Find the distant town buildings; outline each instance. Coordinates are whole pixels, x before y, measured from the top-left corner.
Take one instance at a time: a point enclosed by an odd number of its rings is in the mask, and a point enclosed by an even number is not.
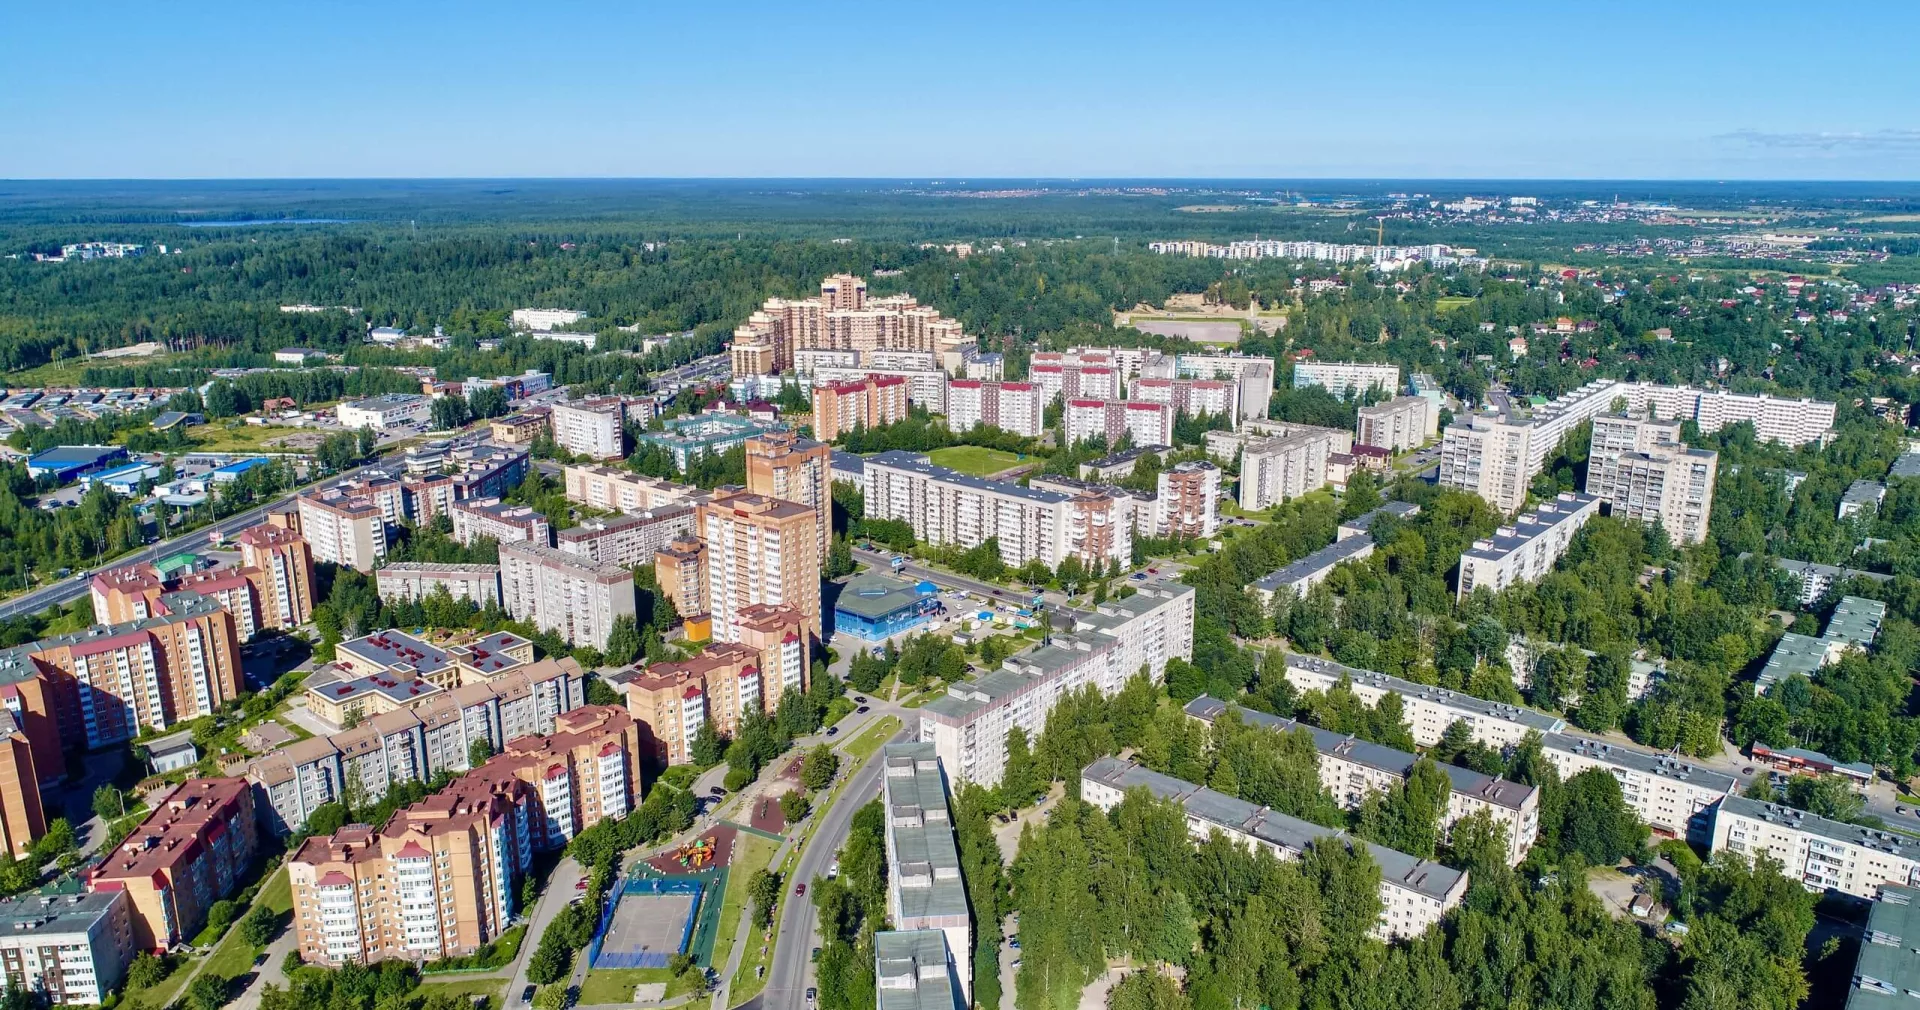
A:
[[[1159,254],[1241,260],[1269,258],[1302,259],[1338,263],[1369,262],[1382,271],[1399,271],[1420,263],[1447,265],[1480,261],[1442,244],[1399,246],[1268,240],[1237,240],[1224,245],[1195,241],[1156,241],[1148,244],[1149,251]]]
[[[869,299],[864,279],[842,273],[823,280],[818,297],[802,300],[770,299],[735,331],[730,355],[733,375],[771,375],[793,369],[798,350],[814,348],[857,351],[866,354],[878,351],[912,351],[945,355],[970,342],[957,321],[946,319],[934,308],[919,305],[910,294]]]
[[[547,332],[559,327],[571,326],[587,316],[584,312],[562,309],[523,308],[514,310],[510,316],[510,326],[515,330],[521,332]]]
[[[982,425],[994,427],[1026,437],[1039,437],[1044,426],[1044,403],[1039,387],[1030,382],[1006,382],[966,380],[953,380],[948,387],[947,421],[949,429],[957,433],[967,432]]]
[[[1170,445],[1173,441],[1174,409],[1168,404],[1134,400],[1130,401],[1071,398],[1066,401],[1064,417],[1066,438],[1070,445],[1091,439],[1102,439],[1110,447],[1118,444],[1123,437],[1130,437],[1135,445]]]

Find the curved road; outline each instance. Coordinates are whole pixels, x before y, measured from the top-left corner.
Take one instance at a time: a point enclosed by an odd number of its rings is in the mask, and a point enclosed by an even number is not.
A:
[[[817,917],[811,898],[794,898],[790,887],[823,877],[847,837],[852,816],[870,800],[878,796],[882,763],[877,753],[850,780],[836,802],[825,813],[787,881],[789,898],[783,905],[765,991],[743,1005],[742,1010],[805,1010],[805,990],[811,983],[809,971]],[[891,737],[888,742],[910,739],[915,729],[910,726]]]

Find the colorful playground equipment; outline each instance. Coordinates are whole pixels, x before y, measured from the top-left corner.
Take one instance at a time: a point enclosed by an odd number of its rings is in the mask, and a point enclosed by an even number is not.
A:
[[[702,869],[713,859],[715,852],[715,836],[709,836],[691,841],[679,847],[676,856],[677,862],[683,867],[694,869]]]

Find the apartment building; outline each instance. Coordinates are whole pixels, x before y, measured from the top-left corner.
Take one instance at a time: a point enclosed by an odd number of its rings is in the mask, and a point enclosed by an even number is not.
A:
[[[1146,493],[1054,476],[1043,476],[1030,481],[1031,489],[1068,494],[1065,541],[1061,546],[1063,562],[1067,556],[1078,558],[1084,565],[1105,567],[1111,562],[1131,564],[1133,539],[1136,530],[1151,530],[1156,522],[1154,508],[1158,499]]]
[[[974,477],[931,464],[924,455],[895,450],[868,457],[865,467],[867,476],[866,513],[869,518],[894,519],[908,522],[921,542],[970,548],[995,538],[1004,563],[1016,567],[1036,558],[1055,568],[1066,555],[1071,511],[1069,495]]]
[[[816,437],[825,442],[836,441],[843,433],[859,429],[869,429],[903,420],[907,413],[907,384],[900,376],[868,375],[856,381],[816,384],[813,389],[813,426]]]
[[[929,362],[923,367],[885,367],[877,364],[854,367],[818,367],[811,378],[812,388],[863,383],[872,379],[896,380],[904,384],[906,405],[922,407],[930,413],[941,414],[946,413],[949,382],[947,373],[927,355]]]
[[[40,775],[34,759],[32,742],[24,731],[22,715],[0,704],[0,850],[18,859],[26,858],[36,840],[47,832],[47,819],[40,789]],[[0,689],[0,699],[7,700],[4,689]]]
[[[453,600],[469,600],[482,609],[500,604],[500,565],[420,562],[389,563],[375,572],[376,588],[379,597],[386,602],[423,600],[444,587]]]
[[[343,727],[395,711],[435,704],[443,693],[472,683],[489,683],[534,661],[531,643],[508,632],[496,632],[467,645],[439,647],[397,631],[383,631],[340,644],[335,662],[318,668],[306,681],[305,694],[310,715],[334,727]]]
[[[29,894],[0,900],[0,982],[8,988],[41,996],[51,1005],[93,1006],[101,1004],[109,994],[117,992],[136,953],[127,896],[117,891],[97,893],[49,895]]]
[[[1138,378],[1128,384],[1128,394],[1131,399],[1169,405],[1175,413],[1193,417],[1208,415],[1227,418],[1235,429],[1243,419],[1238,408],[1239,386],[1236,382],[1212,379]]]
[[[1834,890],[1860,899],[1880,900],[1885,885],[1912,886],[1920,883],[1920,845],[1904,834],[1835,821],[1790,807],[1728,795],[1712,810],[1711,852],[1732,851],[1753,860],[1763,854],[1783,864],[1783,873],[1812,891]]]
[[[1776,683],[1796,674],[1813,680],[1819,670],[1838,661],[1850,650],[1870,650],[1889,609],[1884,602],[1861,597],[1845,596],[1838,601],[1821,636],[1816,637],[1790,632],[1782,634],[1754,682],[1756,694],[1768,693]]]
[[[1357,410],[1355,444],[1372,446],[1384,449],[1391,453],[1398,453],[1417,448],[1436,436],[1438,429],[1438,412],[1427,398],[1419,396],[1401,396],[1361,408]]]
[[[1352,449],[1351,434],[1342,430],[1308,425],[1247,423],[1243,429],[1248,438],[1215,438],[1220,432],[1208,432],[1207,443],[1209,454],[1229,462],[1237,455],[1240,461],[1239,506],[1247,511],[1262,511],[1327,485],[1332,457]]]
[[[1891,580],[1892,576],[1888,574],[1783,558],[1774,558],[1774,566],[1786,572],[1798,582],[1800,588],[1798,602],[1804,607],[1817,603],[1835,586],[1857,577],[1884,583]]]
[[[547,411],[543,410],[538,412],[527,411],[493,419],[489,422],[489,432],[493,442],[513,445],[527,445],[536,440],[541,433],[552,431]]]
[[[1474,541],[1474,546],[1460,556],[1457,598],[1464,598],[1480,587],[1496,593],[1514,584],[1536,581],[1546,575],[1569,547],[1576,532],[1597,513],[1601,498],[1589,494],[1563,493],[1520,518],[1511,526],[1500,527],[1491,538]]]
[[[306,624],[311,618],[314,601],[312,550],[304,537],[290,530],[262,523],[242,531],[235,538],[241,557],[242,568],[261,573],[255,582],[259,592],[260,627],[291,629]]]
[[[1275,593],[1288,592],[1295,598],[1304,598],[1312,587],[1325,580],[1337,566],[1348,561],[1362,560],[1373,555],[1376,543],[1369,537],[1343,537],[1325,547],[1292,561],[1252,583],[1250,587],[1260,598],[1264,605],[1270,605]]]
[[[1111,364],[1073,361],[1053,362],[1034,360],[1029,363],[1028,381],[1037,388],[1044,407],[1058,399],[1080,398],[1102,400],[1116,399],[1121,395],[1122,384],[1119,370]]]
[[[1297,860],[1313,845],[1364,846],[1381,870],[1379,893],[1382,907],[1373,934],[1384,942],[1416,937],[1428,931],[1462,900],[1469,884],[1467,873],[1348,836],[1345,831],[1317,825],[1154,771],[1133,762],[1105,756],[1083,769],[1080,794],[1085,801],[1105,811],[1119,805],[1129,791],[1144,790],[1157,799],[1174,802],[1184,809],[1190,835],[1198,842],[1217,832],[1254,852],[1264,850],[1283,860]]]
[[[349,494],[337,488],[323,491],[304,493],[296,497],[300,533],[309,543],[314,559],[367,572],[387,553],[386,528],[389,520],[380,504],[369,496]]]
[[[1188,460],[1162,471],[1158,477],[1154,513],[1155,536],[1166,538],[1197,539],[1211,537],[1218,528],[1217,502],[1221,475],[1220,468],[1207,461]]]
[[[1130,435],[1135,445],[1170,445],[1173,441],[1174,410],[1166,404],[1135,400],[1109,400],[1070,398],[1066,401],[1064,421],[1067,441],[1072,444],[1095,438],[1104,439],[1109,446],[1117,445],[1122,437]]]
[[[595,508],[631,512],[641,512],[672,505],[691,502],[706,497],[708,493],[694,486],[595,464],[573,464],[564,469],[565,493],[568,500]]]
[[[796,352],[808,348],[851,350],[866,355],[882,351],[924,352],[943,356],[971,342],[957,321],[944,318],[933,308],[919,305],[913,297],[905,294],[869,299],[864,280],[850,275],[835,275],[822,281],[819,297],[801,300],[770,299],[735,331],[730,352],[733,375],[775,374],[794,367]]]
[[[1160,375],[1161,371],[1149,371],[1148,365],[1165,365],[1167,375],[1171,375],[1170,364],[1161,352],[1146,348],[1098,347],[1073,347],[1063,352],[1053,351],[1034,351],[1030,357],[1030,364],[1073,366],[1092,366],[1115,369],[1122,379],[1129,381],[1144,374]]]
[[[421,962],[472,953],[504,932],[518,912],[519,885],[547,831],[537,789],[515,776],[468,774],[423,801],[397,812],[385,826],[349,825],[331,835],[308,838],[288,860],[298,952],[306,963],[331,966],[399,959]]]
[[[501,543],[529,543],[541,546],[551,545],[551,533],[547,517],[530,506],[503,502],[496,498],[485,498],[454,503],[451,510],[454,539],[464,545],[471,545],[478,539],[489,538]]]
[[[1890,883],[1882,885],[1868,913],[1860,944],[1852,962],[1851,987],[1845,999],[1844,1010],[1895,1010],[1920,993],[1920,947],[1907,942],[1905,938],[1920,935],[1920,892],[1904,886]]]
[[[191,940],[204,926],[208,910],[216,901],[228,897],[249,882],[258,847],[253,796],[247,781],[239,778],[199,778],[180,784],[155,801],[152,813],[86,874],[86,890],[95,893],[120,892],[126,895],[134,949],[166,953]]]
[[[967,432],[981,426],[989,426],[1028,437],[1039,437],[1044,426],[1044,400],[1039,386],[1031,382],[987,382],[972,380],[953,380],[948,387],[947,419],[949,429],[957,433]]]
[[[132,739],[147,727],[161,729],[217,711],[221,705],[238,697],[241,683],[240,644],[233,615],[216,600],[189,590],[159,595],[152,618],[89,628],[0,651],[0,693],[32,743],[35,766],[43,779],[65,775],[64,744],[96,749]]]
[[[874,939],[877,1010],[965,1010],[969,1003],[962,993],[960,977],[944,932],[937,930],[902,931],[890,930],[876,933]]]
[[[665,432],[646,431],[634,436],[638,445],[652,445],[662,449],[672,456],[678,469],[685,472],[694,460],[708,454],[724,454],[752,437],[775,429],[767,425],[733,414],[708,413],[699,415],[669,418],[664,422]]]
[[[654,558],[655,582],[660,593],[673,603],[676,611],[684,618],[704,614],[708,603],[706,544],[696,536],[689,535],[677,538],[656,553]]]
[[[751,493],[796,503],[814,510],[816,533],[816,558],[824,560],[829,552],[831,532],[832,448],[820,442],[801,438],[794,432],[777,431],[750,438],[746,444],[747,490]]]
[[[1373,707],[1388,693],[1400,696],[1405,720],[1416,745],[1429,748],[1439,742],[1448,727],[1456,722],[1465,722],[1474,740],[1499,749],[1520,743],[1528,732],[1558,733],[1566,729],[1563,719],[1518,706],[1489,701],[1439,687],[1420,684],[1382,673],[1345,666],[1330,660],[1292,653],[1286,654],[1284,676],[1298,691],[1326,691],[1345,681],[1359,700]]]
[[[1169,658],[1191,659],[1195,596],[1192,587],[1164,582],[1141,585],[1135,595],[1103,604],[1090,611],[1070,611],[1075,625],[1070,632],[1057,628],[1048,642],[1007,658],[999,668],[948,687],[946,694],[927,703],[920,711],[918,741],[931,744],[950,778],[994,787],[1005,771],[1007,733],[1017,726],[1034,738],[1043,730],[1049,713],[1061,697],[1091,684],[1110,697],[1145,667],[1150,678],[1160,681]]]
[[[1351,362],[1323,362],[1299,359],[1293,365],[1293,388],[1299,389],[1317,386],[1324,388],[1337,399],[1345,399],[1372,390],[1392,393],[1401,389],[1401,371],[1398,365]]]
[[[694,532],[706,545],[707,604],[703,610],[712,617],[712,634],[716,641],[737,642],[741,614],[753,604],[788,605],[806,615],[809,634],[820,635],[820,579],[824,560],[817,553],[817,511],[806,506],[760,494],[735,493],[698,507]]]
[[[292,743],[253,760],[245,773],[260,797],[259,809],[272,829],[283,835],[303,824],[314,809],[343,797],[347,782],[356,782],[367,797],[378,800],[395,781],[426,781],[442,771],[469,771],[472,743],[484,739],[497,754],[518,738],[555,733],[559,717],[584,705],[583,671],[574,659],[548,657],[441,693],[421,704],[382,714],[349,730]]]
[[[642,779],[643,729],[621,705],[585,706],[558,716],[551,734],[524,736],[507,742],[503,752],[467,774],[499,778],[511,775],[527,782],[539,795],[546,827],[545,836],[533,840],[536,848],[547,850],[560,848],[581,832],[606,819],[620,819],[636,808],[641,800]]]
[[[1274,360],[1268,357],[1233,354],[1179,354],[1174,359],[1175,375],[1186,378],[1230,380],[1237,385],[1236,401],[1241,418],[1256,420],[1267,418],[1275,381]],[[1148,364],[1143,366],[1143,373],[1161,375],[1161,368],[1154,368],[1150,358]]]
[[[889,923],[898,931],[937,931],[944,936],[946,955],[960,984],[962,1004],[971,1004],[971,966],[973,947],[970,907],[960,864],[956,836],[948,801],[947,781],[933,745],[921,742],[886,744],[880,757],[883,765],[882,792],[886,811],[887,897]]]
[[[1189,717],[1211,728],[1227,712],[1246,725],[1283,733],[1304,731],[1312,735],[1318,752],[1321,785],[1343,809],[1357,809],[1367,797],[1397,788],[1407,780],[1417,759],[1416,755],[1307,724],[1240,707],[1204,695],[1188,703],[1183,709]],[[1538,834],[1539,794],[1533,787],[1448,764],[1440,765],[1451,781],[1450,798],[1440,824],[1448,831],[1461,819],[1483,811],[1506,829],[1508,865],[1519,865]]]
[[[1624,799],[1638,818],[1661,837],[1685,839],[1705,844],[1710,834],[1711,807],[1735,791],[1739,783],[1731,776],[1701,766],[1679,756],[1587,738],[1564,732],[1544,734],[1544,754],[1559,770],[1562,781],[1591,768],[1601,768],[1618,779]]]
[[[529,620],[538,628],[559,634],[567,643],[604,649],[613,624],[621,617],[635,618],[637,603],[631,571],[542,545],[515,542],[500,547],[501,593],[504,606],[516,620]]]
[[[1568,433],[1579,425],[1623,406],[1627,414],[1695,421],[1703,433],[1712,433],[1731,423],[1752,422],[1760,439],[1796,446],[1823,440],[1831,434],[1835,404],[1809,400],[1787,400],[1764,395],[1746,396],[1698,389],[1601,379],[1576,389],[1525,415],[1477,414],[1444,430],[1439,484],[1477,493],[1505,513],[1521,508],[1531,481]]]
[[[387,394],[357,401],[342,403],[337,409],[337,419],[341,427],[351,430],[370,428],[377,431],[408,424],[425,423],[429,420],[431,399],[420,394]]]
[[[1680,422],[1609,414],[1593,418],[1585,492],[1608,503],[1608,514],[1645,523],[1660,523],[1675,543],[1687,546],[1706,541],[1717,471],[1717,453],[1689,447],[1680,442]]]
[[[749,707],[764,706],[768,698],[761,676],[761,654],[742,644],[717,642],[689,660],[633,668],[607,677],[608,682],[623,693],[629,713],[645,728],[643,743],[655,761],[664,765],[683,764],[692,761],[691,747],[705,724],[711,720],[717,733],[732,736]]]
[[[1884,481],[1854,480],[1842,494],[1836,509],[1836,518],[1842,520],[1859,515],[1870,519],[1879,509],[1885,498],[1888,489]]]
[[[556,538],[559,551],[598,562],[628,568],[651,562],[656,553],[674,540],[693,533],[695,526],[695,507],[683,503],[653,509],[643,512],[591,518],[559,532]]]
[[[597,459],[614,459],[624,457],[623,432],[625,409],[620,397],[590,397],[568,402],[555,402],[550,405],[550,423],[553,440],[556,446],[571,453]]]
[[[761,705],[770,714],[778,710],[787,691],[805,692],[810,686],[811,645],[815,637],[808,615],[794,606],[762,604],[749,605],[740,611],[734,623],[734,641],[754,651],[760,658]]]

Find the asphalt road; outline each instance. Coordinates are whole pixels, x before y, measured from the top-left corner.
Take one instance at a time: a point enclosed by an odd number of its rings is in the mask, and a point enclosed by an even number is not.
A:
[[[396,453],[337,475],[278,499],[184,534],[145,547],[131,554],[115,558],[102,565],[116,568],[143,562],[151,562],[183,550],[204,548],[209,542],[209,532],[219,531],[223,536],[260,523],[267,512],[283,507],[298,493],[330,487],[372,468],[392,465],[403,459],[403,454]],[[0,620],[36,612],[74,600],[88,591],[90,577],[70,577],[60,581],[0,603]]]
[[[790,899],[784,903],[765,991],[744,1006],[778,1010],[806,1010],[805,990],[813,983],[809,976],[817,916],[811,897],[791,901],[791,887],[823,877],[846,838],[854,813],[877,795],[883,763],[877,756],[856,772],[832,807],[826,812],[787,882]],[[888,742],[907,739],[909,731],[904,729]]]

